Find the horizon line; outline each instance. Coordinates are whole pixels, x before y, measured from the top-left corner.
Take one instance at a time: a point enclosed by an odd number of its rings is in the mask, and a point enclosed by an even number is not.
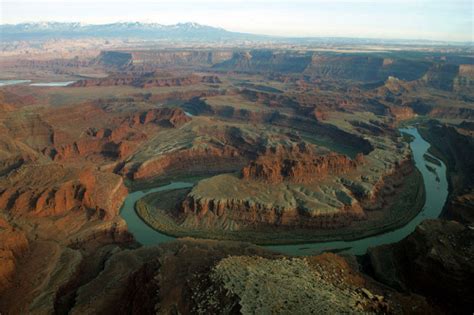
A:
[[[146,20],[119,20],[112,22],[94,23],[79,21],[73,21],[69,22],[53,20],[42,20],[40,21],[26,20],[15,23],[0,23],[0,26],[14,26],[24,24],[52,23],[63,24],[79,24],[82,26],[92,26],[109,25],[123,23],[155,24],[162,26],[170,26],[184,24],[195,24],[201,26],[214,28],[223,30],[227,32],[243,34],[247,35],[271,37],[275,38],[286,39],[348,39],[371,40],[405,41],[412,42],[417,42],[444,43],[448,44],[449,43],[464,44],[470,46],[474,46],[474,42],[471,40],[451,40],[435,39],[413,38],[382,37],[370,37],[372,36],[361,37],[341,35],[321,35],[299,36],[294,36],[269,34],[248,32],[234,31],[228,29],[220,26],[215,26],[191,21],[171,23],[163,23]]]

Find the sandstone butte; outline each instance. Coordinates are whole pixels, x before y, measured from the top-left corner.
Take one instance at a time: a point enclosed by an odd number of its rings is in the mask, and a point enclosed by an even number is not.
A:
[[[391,198],[402,185],[406,177],[414,172],[413,162],[409,156],[399,159],[383,176],[374,178],[370,185],[349,178],[356,178],[364,173],[365,158],[360,154],[353,160],[344,155],[332,153],[325,155],[318,155],[311,146],[300,144],[290,147],[277,147],[270,149],[242,168],[241,178],[231,174],[220,175],[201,181],[190,191],[176,210],[177,221],[190,228],[234,230],[245,228],[258,229],[258,226],[273,226],[301,228],[333,228],[351,225],[355,221],[367,219],[367,211],[381,209],[387,205],[387,198]],[[338,176],[342,176],[341,180],[332,181]]]
[[[306,183],[319,180],[328,175],[339,175],[355,169],[358,162],[363,163],[363,154],[358,154],[355,162],[345,155],[333,153],[323,156],[317,154],[308,146],[304,142],[286,149],[281,146],[269,149],[266,153],[261,155],[247,166],[242,169],[242,178],[247,179],[262,180],[271,183],[278,183],[285,181],[300,183]]]
[[[209,173],[220,171],[221,172],[231,171],[245,162],[247,159],[241,155],[239,151],[232,147],[228,146],[220,148],[208,146],[195,148],[185,149],[148,160],[140,164],[138,168],[132,172],[134,180],[141,180],[161,176],[171,175],[177,173],[182,173],[185,169],[195,174],[201,174],[205,175]],[[124,173],[131,172],[125,168]]]

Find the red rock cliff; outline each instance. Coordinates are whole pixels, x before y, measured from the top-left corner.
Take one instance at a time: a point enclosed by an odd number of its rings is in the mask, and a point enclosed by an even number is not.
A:
[[[73,142],[68,142],[67,136],[62,135],[60,131],[54,131],[52,136],[53,142],[53,147],[50,152],[44,151],[55,160],[62,160],[76,157],[87,156],[94,154],[100,154],[104,156],[115,158],[123,158],[132,153],[140,143],[147,138],[144,128],[149,125],[157,127],[172,128],[176,128],[191,120],[181,109],[173,108],[156,108],[132,114],[124,118],[116,127],[96,129],[91,128],[82,134],[80,138]]]
[[[0,182],[0,207],[6,210],[14,216],[30,215],[39,217],[65,214],[71,211],[81,209],[87,211],[88,216],[94,216],[105,220],[113,218],[118,214],[121,205],[127,194],[127,190],[121,177],[115,174],[99,172],[92,170],[84,170],[69,168],[54,164],[45,165],[26,165],[16,170]]]
[[[126,166],[124,172],[131,175],[134,180],[147,179],[158,176],[168,175],[191,174],[210,174],[218,172],[229,172],[237,170],[247,163],[248,160],[244,157],[234,148],[229,146],[221,147],[209,147],[205,148],[195,148],[182,150],[165,155],[152,160],[144,161],[135,171],[131,170],[132,166]]]
[[[298,183],[306,183],[315,181],[329,174],[342,174],[354,169],[357,167],[357,163],[344,155],[332,153],[327,155],[318,155],[311,149],[303,144],[287,148],[279,147],[271,149],[265,154],[260,156],[254,161],[242,169],[242,177],[245,179],[262,180],[272,183],[278,183],[284,181],[288,181]]]

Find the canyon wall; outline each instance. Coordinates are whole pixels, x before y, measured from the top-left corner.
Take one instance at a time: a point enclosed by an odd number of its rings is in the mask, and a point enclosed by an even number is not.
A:
[[[244,167],[241,172],[241,178],[228,174],[216,176],[202,181],[190,191],[176,207],[175,218],[182,226],[192,229],[237,231],[262,227],[331,229],[348,226],[359,220],[364,220],[368,217],[366,211],[383,210],[389,205],[391,199],[404,185],[406,180],[415,170],[413,162],[409,156],[401,160],[373,180],[367,175],[357,176],[365,165],[365,157],[360,154],[353,160],[338,154],[319,155],[303,145],[288,148],[276,147],[263,153]],[[335,176],[339,179],[334,183],[330,180]]]
[[[303,73],[309,76],[334,79],[338,80],[342,79],[367,82],[384,80],[391,76],[410,81],[420,79],[428,70],[431,63],[428,61],[416,61],[359,55],[353,54],[325,54],[306,52],[292,52],[265,50],[252,50],[248,51],[235,52],[231,59],[214,65],[214,69],[226,70],[230,70],[242,72],[268,72],[291,73]]]
[[[0,295],[9,287],[11,286],[13,277],[14,277],[18,262],[29,250],[29,243],[25,233],[19,229],[17,229],[9,224],[3,217],[3,215],[0,215]]]
[[[90,79],[78,80],[69,86],[76,87],[105,86],[131,86],[139,88],[184,86],[195,85],[201,83],[221,83],[220,79],[216,76],[205,76],[191,75],[166,78],[160,77],[153,73],[147,73],[143,75],[134,75],[114,76],[101,79]]]
[[[104,51],[96,58],[95,63],[119,69],[126,69],[143,70],[152,69],[156,67],[185,66],[209,66],[222,61],[228,59],[232,56],[232,52],[225,50],[172,50],[168,51],[164,50],[148,51]]]
[[[137,167],[133,165],[126,165],[122,172],[131,175],[134,180],[152,179],[154,177],[165,176],[202,175],[226,172],[231,172],[242,167],[248,160],[245,156],[242,156],[238,150],[229,146],[224,147],[217,147],[195,148],[182,150],[175,152],[153,159],[148,160],[142,163]]]
[[[83,133],[78,139],[71,141],[71,137],[59,131],[54,131],[51,136],[52,142],[51,147],[47,147],[43,152],[50,156],[54,160],[64,160],[79,157],[85,157],[95,154],[99,154],[106,158],[122,159],[129,155],[137,148],[139,144],[147,139],[147,135],[143,132],[143,128],[150,125],[157,128],[176,128],[191,120],[181,109],[164,107],[140,111],[116,119],[115,126],[111,128],[90,128]]]
[[[82,170],[54,164],[40,165],[28,164],[13,171],[4,179],[0,183],[0,207],[6,211],[12,216],[36,216],[40,217],[67,214],[75,210],[82,210],[89,216],[107,220],[117,216],[121,205],[127,194],[127,190],[121,177],[114,174],[100,172],[88,169]]]
[[[247,166],[242,169],[242,175],[243,179],[262,180],[271,183],[278,183],[284,181],[288,181],[298,183],[305,183],[319,180],[328,175],[340,175],[357,167],[357,162],[350,160],[347,156],[340,154],[331,154],[324,156],[318,155],[303,143],[288,149],[281,147],[272,148],[265,154],[261,155]],[[363,160],[362,155],[358,155],[358,159]]]

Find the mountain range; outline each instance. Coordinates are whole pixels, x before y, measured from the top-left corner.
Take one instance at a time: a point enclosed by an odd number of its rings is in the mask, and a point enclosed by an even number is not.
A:
[[[33,23],[7,24],[0,25],[0,35],[3,40],[23,40],[53,38],[103,37],[106,38],[133,38],[156,39],[210,41],[234,39],[255,39],[265,37],[263,36],[232,32],[219,28],[191,22],[171,25],[166,25],[155,23],[129,22],[120,22],[108,24],[93,25],[74,22],[69,23],[53,22],[37,22]]]
[[[202,42],[209,41],[225,41],[240,40],[257,41],[261,40],[282,41],[289,43],[321,43],[330,44],[339,43],[350,44],[404,44],[411,45],[416,44],[463,45],[472,46],[472,43],[446,42],[423,40],[385,39],[361,38],[333,37],[292,37],[273,36],[234,32],[221,28],[190,22],[167,25],[156,23],[132,22],[120,22],[105,24],[86,24],[78,22],[29,22],[31,23],[8,24],[0,24],[0,41],[57,39],[62,38],[117,38],[126,39],[130,38],[153,40],[194,41]]]

